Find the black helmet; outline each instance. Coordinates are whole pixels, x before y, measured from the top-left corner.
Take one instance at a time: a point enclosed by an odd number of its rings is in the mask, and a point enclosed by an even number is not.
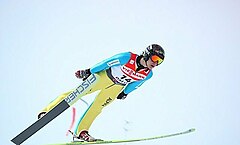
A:
[[[148,61],[150,57],[156,55],[163,60],[164,60],[165,55],[165,51],[164,50],[160,45],[156,44],[151,44],[153,45],[150,45],[144,50],[142,54],[145,61]],[[161,63],[160,61],[159,64]]]

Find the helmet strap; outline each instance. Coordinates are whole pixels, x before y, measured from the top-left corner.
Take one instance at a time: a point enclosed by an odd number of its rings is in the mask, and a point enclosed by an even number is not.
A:
[[[145,64],[147,68],[147,60],[145,60]]]
[[[138,56],[136,61],[137,63],[137,71],[142,70],[140,69],[145,69],[148,67],[143,66],[140,62],[142,58],[143,59],[142,64],[144,60],[146,66],[147,66],[147,60],[143,57],[145,56],[139,55],[141,56]]]

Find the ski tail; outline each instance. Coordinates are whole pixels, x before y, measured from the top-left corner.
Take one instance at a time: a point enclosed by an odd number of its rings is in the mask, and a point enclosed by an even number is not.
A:
[[[61,102],[54,108],[45,115],[40,119],[38,120],[30,126],[15,137],[11,140],[11,141],[17,145],[20,145],[22,143],[38,131],[47,124],[68,108],[70,107],[68,103],[64,100]]]

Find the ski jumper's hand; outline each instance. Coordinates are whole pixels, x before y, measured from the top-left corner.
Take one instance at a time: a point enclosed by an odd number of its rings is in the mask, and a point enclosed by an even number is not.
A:
[[[117,99],[124,100],[127,96],[127,94],[126,94],[122,91],[117,97]]]
[[[83,81],[87,79],[91,74],[90,69],[85,69],[87,70],[77,70],[79,71],[75,72],[75,76],[78,78],[83,80]]]

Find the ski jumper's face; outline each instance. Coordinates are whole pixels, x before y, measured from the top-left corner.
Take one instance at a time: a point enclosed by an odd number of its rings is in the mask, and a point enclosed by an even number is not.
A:
[[[149,70],[150,69],[151,70],[152,69],[158,65],[158,62],[154,62],[150,59],[148,59],[148,62],[147,60],[146,64]]]

